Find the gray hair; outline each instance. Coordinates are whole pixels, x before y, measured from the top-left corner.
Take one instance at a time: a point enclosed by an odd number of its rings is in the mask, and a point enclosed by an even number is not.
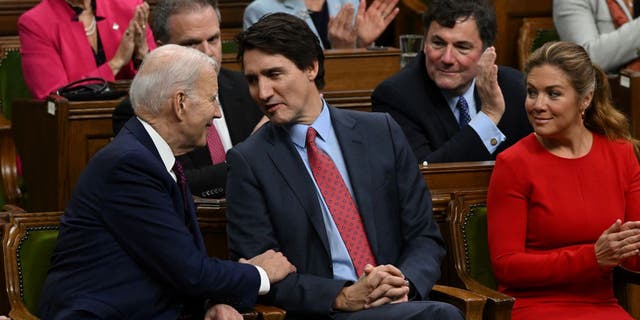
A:
[[[216,0],[159,0],[153,10],[152,15],[153,20],[152,25],[152,31],[155,39],[160,41],[164,44],[168,43],[170,37],[169,35],[168,20],[173,15],[184,12],[195,12],[200,10],[209,6],[213,8],[218,16],[218,20],[221,21],[221,15]]]
[[[136,114],[142,110],[153,115],[158,115],[167,102],[177,90],[183,90],[188,94],[194,87],[202,71],[206,71],[207,65],[213,68],[211,72],[217,71],[217,63],[210,57],[195,49],[169,44],[160,47],[147,54],[138,72],[131,83],[129,94],[133,108]]]

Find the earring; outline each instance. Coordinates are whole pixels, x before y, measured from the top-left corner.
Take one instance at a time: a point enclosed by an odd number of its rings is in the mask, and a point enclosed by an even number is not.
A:
[[[582,110],[581,113],[581,117],[584,121],[585,115],[585,110]]]

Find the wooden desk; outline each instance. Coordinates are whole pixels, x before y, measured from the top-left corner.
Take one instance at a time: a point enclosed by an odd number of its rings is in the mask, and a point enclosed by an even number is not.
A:
[[[48,101],[20,100],[14,102],[13,115],[13,127],[15,140],[18,151],[21,156],[27,197],[25,208],[29,212],[63,211],[77,180],[91,157],[112,139],[112,112],[121,100],[103,101],[69,102],[64,98],[57,96]]]

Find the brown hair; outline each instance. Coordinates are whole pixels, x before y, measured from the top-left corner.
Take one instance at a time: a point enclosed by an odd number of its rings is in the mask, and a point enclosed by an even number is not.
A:
[[[632,137],[629,127],[629,122],[625,115],[616,109],[613,105],[609,83],[606,75],[600,67],[592,63],[587,53],[582,46],[573,42],[548,42],[531,54],[524,69],[527,76],[532,68],[549,65],[559,68],[569,79],[580,98],[593,91],[593,96],[590,106],[585,110],[584,119],[584,126],[591,131],[605,136],[611,140],[623,139],[632,143],[637,157],[640,161],[640,141]]]

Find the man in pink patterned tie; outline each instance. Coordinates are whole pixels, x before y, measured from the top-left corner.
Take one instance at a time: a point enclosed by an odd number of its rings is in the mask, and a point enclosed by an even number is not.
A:
[[[158,45],[176,44],[197,49],[214,59],[218,64],[219,102],[221,106],[221,117],[214,120],[214,125],[209,128],[207,134],[207,146],[197,148],[178,158],[184,167],[188,183],[194,195],[209,198],[221,198],[225,195],[224,191],[227,169],[225,162],[225,151],[248,137],[263,116],[251,98],[245,80],[239,72],[221,68],[222,54],[222,44],[220,24],[220,12],[215,1],[209,0],[158,0],[152,12],[153,16],[152,23],[153,33]],[[114,136],[124,124],[133,114],[130,101],[126,98],[115,110],[113,116]]]
[[[432,216],[431,199],[410,148],[399,126],[386,114],[356,112],[332,108],[322,99],[320,91],[324,84],[323,53],[317,38],[302,20],[283,12],[264,17],[239,36],[239,55],[251,94],[270,121],[246,140],[228,151],[227,215],[230,252],[236,258],[252,256],[267,249],[281,251],[296,267],[298,271],[273,286],[265,301],[287,310],[287,319],[463,319],[460,311],[448,304],[428,300],[429,291],[440,275],[440,260],[444,254],[443,242]]]

